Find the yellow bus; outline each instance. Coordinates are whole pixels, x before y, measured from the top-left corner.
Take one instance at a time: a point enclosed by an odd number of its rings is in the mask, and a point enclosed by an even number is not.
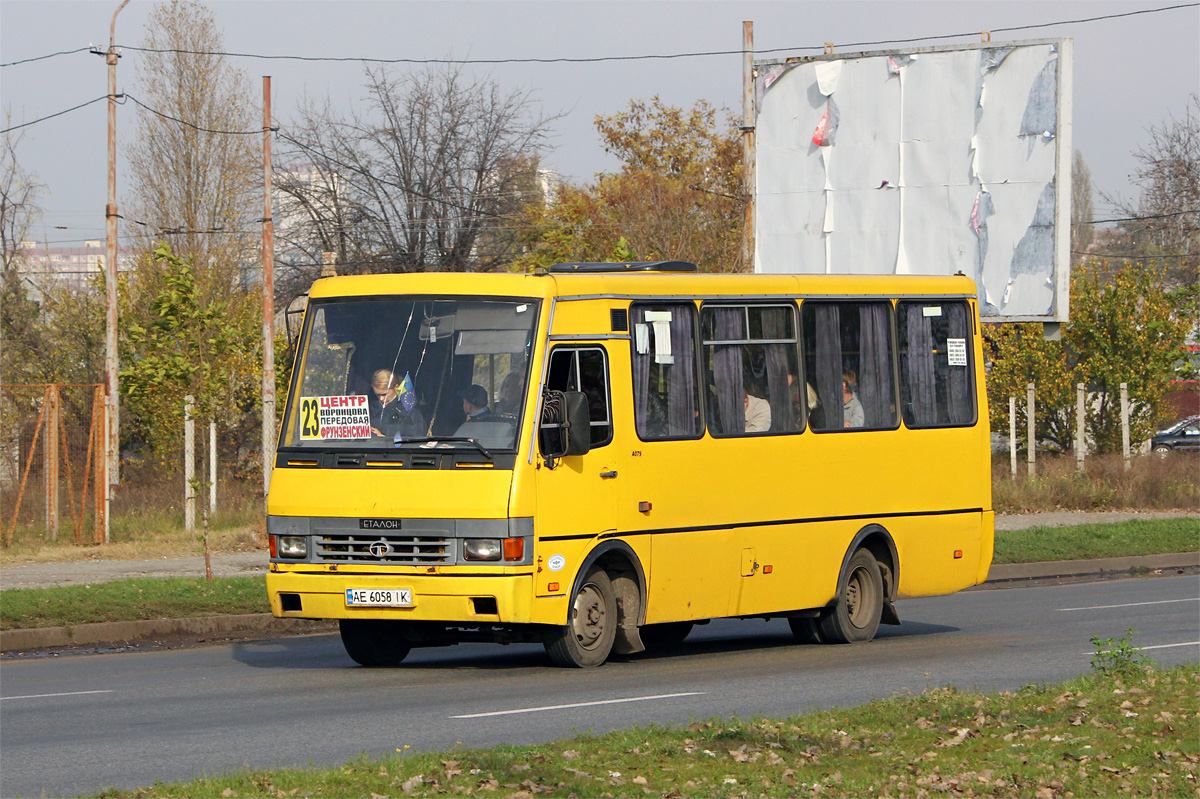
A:
[[[696,274],[691,263],[561,264],[537,274],[415,274],[332,277],[317,281],[310,292],[268,497],[269,598],[277,617],[338,619],[347,654],[364,667],[397,665],[413,648],[471,641],[542,642],[555,664],[579,667],[681,641],[695,624],[718,618],[786,618],[800,642],[851,643],[873,639],[879,624],[898,624],[897,598],[948,594],[986,580],[993,550],[989,436],[975,283],[966,277]]]

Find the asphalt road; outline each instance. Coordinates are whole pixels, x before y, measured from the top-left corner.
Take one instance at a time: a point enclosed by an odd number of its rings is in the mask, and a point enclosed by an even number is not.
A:
[[[0,687],[0,796],[60,796],[90,793],[112,785],[126,788],[249,767],[338,766],[362,752],[385,754],[407,745],[420,750],[534,742],[649,723],[685,723],[697,718],[788,714],[815,708],[853,705],[897,692],[947,684],[987,690],[1012,690],[1031,682],[1056,681],[1089,671],[1091,636],[1119,637],[1127,627],[1140,631],[1136,643],[1165,665],[1194,660],[1200,655],[1200,579],[1190,575],[959,593],[955,596],[901,601],[902,627],[882,627],[878,640],[859,646],[796,646],[784,621],[724,621],[697,628],[689,640],[668,655],[636,657],[585,671],[552,668],[540,647],[475,644],[415,651],[403,667],[389,671],[358,668],[345,656],[337,636],[314,636],[190,649],[5,662]]]

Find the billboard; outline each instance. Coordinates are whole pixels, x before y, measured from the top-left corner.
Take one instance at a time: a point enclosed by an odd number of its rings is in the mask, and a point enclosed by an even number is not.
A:
[[[908,274],[967,274],[978,282],[981,314],[990,321],[1067,321],[1070,257],[1072,39],[1053,39],[755,61],[754,270],[766,273]]]

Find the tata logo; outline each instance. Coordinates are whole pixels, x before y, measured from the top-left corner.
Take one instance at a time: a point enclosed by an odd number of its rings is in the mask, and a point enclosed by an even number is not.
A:
[[[372,556],[381,559],[393,553],[393,547],[386,541],[381,539],[369,545],[368,549]]]
[[[359,525],[360,529],[373,530],[397,530],[401,529],[402,524],[400,519],[390,518],[364,518],[359,520]]]

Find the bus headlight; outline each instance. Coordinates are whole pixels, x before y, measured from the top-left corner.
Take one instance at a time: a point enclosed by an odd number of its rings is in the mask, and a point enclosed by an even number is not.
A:
[[[278,556],[282,558],[301,559],[307,556],[307,536],[278,536]]]
[[[502,545],[500,539],[463,539],[463,555],[465,560],[482,561],[493,561],[500,560],[502,556]]]

